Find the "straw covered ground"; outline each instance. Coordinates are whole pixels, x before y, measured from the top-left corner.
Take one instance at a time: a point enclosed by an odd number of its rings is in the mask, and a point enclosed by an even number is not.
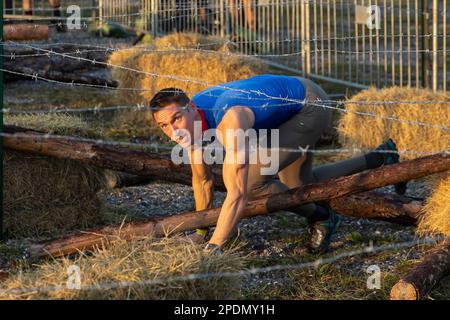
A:
[[[5,150],[3,165],[5,228],[10,238],[51,236],[60,235],[68,230],[90,228],[100,221],[101,202],[97,194],[105,185],[104,175],[102,170],[84,165],[72,160],[61,160],[9,150]],[[43,116],[31,115],[9,116],[5,117],[5,124],[12,124],[56,134],[77,135],[81,132],[88,133],[90,128],[77,117],[73,116],[52,114]]]
[[[110,244],[108,249],[96,249],[91,256],[81,256],[75,259],[64,258],[53,261],[45,262],[32,268],[27,267],[17,272],[2,283],[2,291],[0,291],[0,299],[227,299],[236,298],[241,288],[241,277],[235,277],[217,276],[218,273],[242,271],[242,260],[233,248],[223,255],[212,255],[204,252],[203,247],[184,243],[175,237],[155,241],[150,238],[138,239],[131,241],[115,240]],[[80,278],[73,278],[71,284],[76,284],[76,279],[80,280],[83,290],[67,289],[68,269],[71,274],[77,269],[70,269],[70,265],[76,265],[79,269]],[[192,274],[204,274],[211,273],[217,275],[201,279],[184,280],[176,279],[169,281],[163,280],[172,277],[180,277]],[[57,290],[44,290],[51,287]],[[36,288],[44,289],[37,292]],[[121,286],[124,282],[130,284]]]

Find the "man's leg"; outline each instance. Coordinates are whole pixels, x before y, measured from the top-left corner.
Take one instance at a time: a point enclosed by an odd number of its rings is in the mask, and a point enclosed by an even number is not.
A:
[[[279,146],[280,150],[274,149],[269,149],[279,153],[279,171],[278,175],[280,180],[273,176],[265,176],[261,174],[261,170],[262,166],[258,159],[257,163],[249,165],[248,192],[250,199],[260,196],[281,192],[296,187],[300,186],[300,168],[305,160],[312,161],[302,153],[302,151],[315,145],[321,134],[331,126],[331,109],[306,104],[300,112],[284,123],[277,128],[279,133]],[[325,210],[321,210],[314,204],[306,204],[292,210],[308,218],[314,217],[323,220],[327,218]],[[311,178],[307,179],[307,183],[312,182],[312,170],[302,170],[302,172],[309,174]],[[315,100],[315,97],[311,97],[311,92],[307,89],[307,99]],[[268,143],[270,147],[274,147],[272,143]]]
[[[313,150],[316,143],[322,134],[331,128],[332,122],[332,109],[321,106],[326,104],[325,100],[329,100],[328,96],[322,88],[312,81],[308,79],[298,77],[305,90],[305,96],[306,104],[299,114],[280,126],[280,139],[286,148],[296,149],[300,152],[299,147],[304,149]],[[281,170],[278,174],[280,180],[290,188],[298,187],[304,184],[315,182],[312,167],[313,153],[308,152]],[[319,220],[326,220],[328,217],[328,211],[321,206],[311,203],[290,210],[297,212],[308,219]]]
[[[377,168],[386,162],[385,154],[374,151],[367,154],[349,159],[333,163],[320,166],[314,169],[312,167],[313,154],[309,153],[305,162],[302,166],[295,164],[291,167],[285,169],[284,179],[292,179],[294,172],[300,172],[300,179],[303,184],[322,181],[338,177],[350,175],[369,169]],[[323,108],[318,105],[325,104],[327,103],[319,102],[329,99],[325,91],[312,81],[308,79],[297,77],[305,88],[306,98],[307,101],[316,101],[315,105],[318,108]],[[328,108],[329,111],[331,116],[331,109]],[[323,128],[324,132],[328,128]]]

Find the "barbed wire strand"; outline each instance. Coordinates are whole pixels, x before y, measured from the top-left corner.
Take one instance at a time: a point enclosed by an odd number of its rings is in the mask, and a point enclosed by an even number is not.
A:
[[[144,143],[118,141],[101,139],[67,136],[50,133],[32,134],[22,132],[12,133],[1,132],[0,135],[5,138],[12,137],[18,137],[16,136],[31,138],[35,140],[58,139],[63,139],[75,142],[92,143],[90,144],[141,149],[152,149],[158,152],[162,150],[172,151],[174,147],[166,144],[161,144],[156,142]],[[326,155],[324,154],[351,153],[356,154],[374,150],[376,149],[354,147],[354,148],[317,149],[313,149],[308,146],[304,147],[298,146],[298,148],[285,148],[281,147],[271,148],[270,149],[284,152],[303,153],[301,154],[309,153]],[[450,154],[450,149],[444,150],[433,150],[429,151],[417,150],[405,150],[396,151],[392,150],[375,150],[379,153],[386,154],[409,154],[430,155],[439,153],[446,154]],[[206,145],[201,148],[207,149]],[[209,148],[208,151],[212,151]]]
[[[322,265],[332,263],[342,259],[365,254],[375,254],[379,252],[393,251],[405,248],[409,248],[420,245],[429,245],[434,244],[443,239],[443,237],[431,238],[429,237],[424,239],[417,239],[410,241],[385,245],[375,247],[371,244],[363,248],[339,253],[327,258],[320,258],[313,261],[294,264],[281,264],[265,267],[255,267],[239,271],[229,272],[191,273],[193,274],[183,275],[163,277],[141,281],[130,281],[106,282],[93,285],[86,285],[82,286],[78,289],[71,289],[66,285],[51,286],[27,288],[15,289],[4,289],[0,290],[0,294],[23,294],[35,292],[44,293],[65,290],[108,290],[117,288],[155,285],[176,282],[203,280],[213,278],[230,278],[250,276],[263,273],[300,270],[310,268],[317,268]]]

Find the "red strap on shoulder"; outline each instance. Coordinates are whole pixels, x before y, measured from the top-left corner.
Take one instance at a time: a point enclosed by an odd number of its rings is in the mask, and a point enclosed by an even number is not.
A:
[[[201,109],[197,107],[197,109],[199,112],[201,118],[202,124],[202,133],[208,129],[208,128],[205,118],[204,111]]]

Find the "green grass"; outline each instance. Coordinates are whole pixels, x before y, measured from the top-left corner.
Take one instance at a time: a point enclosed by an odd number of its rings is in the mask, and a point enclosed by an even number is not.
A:
[[[356,232],[352,232],[346,236],[345,240],[351,244],[355,245],[362,244],[367,244],[371,242],[371,240],[374,245],[381,245],[396,242],[398,241],[398,239],[395,235],[391,235],[383,236],[372,234],[365,234],[355,231]]]
[[[241,296],[245,299],[287,299],[310,300],[323,300],[327,299],[340,300],[365,300],[369,299],[374,300],[389,299],[390,290],[395,283],[404,275],[413,268],[418,261],[403,261],[397,264],[393,271],[386,271],[384,267],[381,267],[381,289],[367,289],[367,279],[369,275],[362,266],[353,267],[346,265],[345,261],[339,261],[335,263],[322,265],[317,268],[309,268],[287,272],[288,279],[281,286],[275,286],[271,284],[263,283],[253,288],[244,290]],[[450,296],[450,277],[447,277],[424,298],[427,299],[448,299]],[[257,267],[266,267],[271,265],[267,259],[266,261],[253,261],[252,266]],[[282,260],[271,261],[277,264],[284,263],[292,263],[294,261],[286,258]],[[371,256],[375,261],[383,260],[383,255]]]
[[[274,227],[284,229],[296,229],[303,228],[305,227],[307,223],[306,219],[296,219],[294,220],[290,217],[283,214],[279,214],[281,215],[276,215],[275,218]]]

